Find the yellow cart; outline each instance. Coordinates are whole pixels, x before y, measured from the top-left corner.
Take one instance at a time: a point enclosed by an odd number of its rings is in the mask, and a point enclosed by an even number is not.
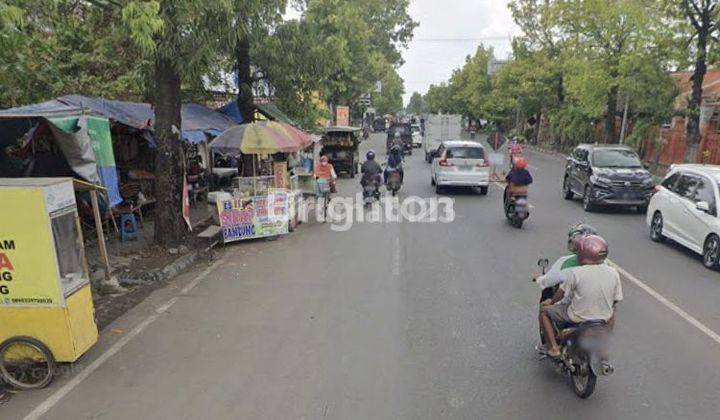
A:
[[[57,362],[74,362],[96,343],[98,336],[81,228],[77,211],[72,178],[0,178],[0,377],[7,383],[21,389],[41,388],[50,383],[55,372]]]

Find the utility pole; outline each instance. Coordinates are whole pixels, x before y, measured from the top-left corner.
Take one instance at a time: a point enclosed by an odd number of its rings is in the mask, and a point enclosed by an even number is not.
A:
[[[624,145],[625,136],[626,132],[628,113],[629,107],[630,93],[626,94],[624,111],[623,116],[622,124],[621,128],[620,139],[619,143]]]

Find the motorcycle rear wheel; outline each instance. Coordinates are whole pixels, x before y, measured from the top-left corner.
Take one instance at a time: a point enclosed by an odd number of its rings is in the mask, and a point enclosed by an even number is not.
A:
[[[574,392],[579,398],[586,399],[592,395],[596,386],[597,378],[587,361],[583,361],[584,369],[580,369],[579,366],[577,372],[571,374],[571,380]],[[583,370],[587,373],[584,375],[580,372]]]

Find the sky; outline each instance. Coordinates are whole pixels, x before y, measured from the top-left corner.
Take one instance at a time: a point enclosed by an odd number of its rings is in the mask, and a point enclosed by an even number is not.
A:
[[[400,69],[400,74],[405,82],[405,90],[404,101],[406,105],[413,92],[426,93],[431,84],[438,84],[449,79],[453,70],[462,66],[467,55],[474,53],[480,43],[494,47],[496,58],[507,58],[511,50],[510,36],[518,35],[521,31],[514,23],[510,12],[507,7],[508,0],[411,0],[410,13],[413,19],[419,24],[414,33],[414,38],[407,49],[402,52],[405,63]],[[285,18],[290,19],[299,17],[299,12],[289,9]]]
[[[474,53],[480,43],[494,47],[496,58],[506,58],[511,51],[510,37],[520,33],[507,7],[508,0],[411,0],[410,13],[415,21],[419,22],[419,27],[415,29],[414,39],[407,50],[402,53],[406,63],[400,68],[400,75],[404,79],[406,92],[404,99],[406,104],[413,92],[417,91],[424,94],[430,85],[447,81],[454,69],[462,66],[467,55]]]

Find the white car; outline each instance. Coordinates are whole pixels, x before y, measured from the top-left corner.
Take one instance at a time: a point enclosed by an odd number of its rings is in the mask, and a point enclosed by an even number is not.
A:
[[[423,143],[422,133],[421,131],[421,127],[419,124],[415,124],[411,126],[412,132],[412,144],[413,148],[418,148],[422,147]]]
[[[672,165],[667,175],[649,202],[647,217],[647,223],[650,228],[651,240],[661,243],[665,238],[669,238],[703,256],[703,263],[707,268],[716,269],[720,266],[720,222],[717,205],[720,201],[718,186],[720,182],[720,166],[692,164]]]
[[[433,159],[431,169],[431,184],[436,187],[436,192],[440,192],[443,187],[449,187],[458,186],[479,188],[481,195],[487,195],[490,181],[490,166],[483,146],[478,143],[469,141],[446,141],[441,143],[436,153],[438,158]]]

